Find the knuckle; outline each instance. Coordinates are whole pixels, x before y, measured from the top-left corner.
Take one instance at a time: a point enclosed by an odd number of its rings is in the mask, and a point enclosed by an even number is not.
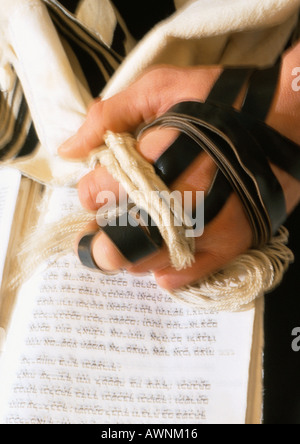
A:
[[[88,175],[87,175],[79,182],[78,189],[78,193],[79,199],[82,205],[85,209],[93,211],[97,210],[96,201],[97,196],[97,192],[94,187],[92,178]]]

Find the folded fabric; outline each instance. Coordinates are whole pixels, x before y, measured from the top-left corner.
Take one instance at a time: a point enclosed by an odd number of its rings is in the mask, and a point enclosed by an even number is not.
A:
[[[49,2],[50,12],[42,1],[33,0],[27,1],[15,0],[1,16],[5,17],[9,13],[4,23],[2,66],[5,80],[2,89],[9,87],[9,91],[2,91],[2,109],[1,118],[3,135],[0,154],[3,162],[19,168],[25,174],[44,183],[74,184],[85,171],[82,165],[65,162],[57,157],[57,148],[65,140],[76,132],[85,119],[88,103],[102,91],[108,80],[121,63],[122,57],[107,46],[95,32],[90,31],[56,2]],[[5,2],[0,6],[5,10]],[[30,121],[30,114],[34,125]]]
[[[156,63],[171,63],[176,65],[213,64],[219,63],[234,65],[241,63],[263,65],[272,63],[282,50],[297,19],[296,11],[300,4],[300,0],[229,0],[225,2],[220,0],[175,1],[178,11],[164,22],[160,23],[132,50],[134,43],[117,11],[108,0],[95,1],[87,0],[80,2],[75,15],[71,13],[57,0],[2,0],[0,6],[1,28],[0,79],[1,87],[1,120],[0,161],[18,168],[26,175],[47,184],[74,185],[87,171],[84,163],[72,163],[61,160],[57,155],[57,149],[60,144],[75,133],[85,119],[88,105],[92,99],[100,94],[105,98],[124,88],[146,68]],[[114,38],[115,33],[119,39]]]

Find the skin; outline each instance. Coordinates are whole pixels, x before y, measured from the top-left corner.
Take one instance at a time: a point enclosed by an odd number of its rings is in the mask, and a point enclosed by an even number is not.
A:
[[[150,121],[168,110],[173,105],[184,100],[194,100],[205,101],[212,87],[222,71],[221,67],[197,67],[181,68],[169,66],[156,66],[145,73],[127,89],[107,100],[98,100],[92,104],[86,121],[76,134],[59,148],[59,154],[66,159],[79,159],[87,157],[92,150],[103,144],[103,136],[108,129],[115,132],[134,132],[141,123]],[[167,248],[133,266],[121,255],[104,233],[99,233],[93,243],[93,256],[100,268],[111,271],[126,268],[130,273],[141,274],[153,272],[157,282],[161,287],[171,290],[190,284],[216,271],[250,248],[252,243],[252,234],[248,221],[238,197],[233,193],[225,207],[215,220],[206,227],[203,236],[196,239],[196,261],[192,267],[183,271],[177,271],[171,267]],[[292,72],[294,68],[300,66],[300,43],[283,56],[283,64],[279,84],[267,121],[270,126],[300,145],[300,92],[293,91],[292,86],[293,77]],[[100,205],[96,202],[98,193],[102,190],[110,190],[118,194],[119,186],[103,167],[99,167],[82,179],[78,186],[79,197],[83,206],[90,211],[96,211]],[[212,160],[205,154],[201,154],[196,160],[171,186],[171,190],[208,190],[216,169]],[[151,130],[143,137],[138,146],[138,150],[150,162],[154,162],[170,145],[177,135],[173,130]],[[300,201],[300,183],[279,168],[271,165],[274,172],[283,188],[286,200],[287,211],[289,215]],[[242,94],[234,105],[238,110],[242,102]],[[96,229],[97,225],[91,224],[86,230]]]

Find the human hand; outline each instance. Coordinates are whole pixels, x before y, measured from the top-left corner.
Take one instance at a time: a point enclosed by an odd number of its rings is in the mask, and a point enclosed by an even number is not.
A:
[[[103,144],[103,136],[107,130],[118,132],[134,132],[139,125],[165,113],[169,108],[180,101],[193,100],[205,101],[212,87],[222,70],[220,67],[200,68],[180,68],[161,66],[150,70],[123,92],[105,101],[98,100],[92,105],[85,123],[75,136],[64,144],[59,151],[64,158],[73,159],[87,157],[91,151]],[[252,241],[252,232],[241,203],[233,192],[230,198],[221,212],[205,229],[203,236],[196,239],[196,249],[195,262],[192,267],[182,271],[176,271],[171,265],[166,246],[160,252],[134,265],[128,263],[105,234],[100,232],[93,242],[93,258],[100,268],[110,271],[121,269],[125,269],[132,273],[144,273],[152,270],[159,286],[171,290],[190,284],[218,270],[251,247]],[[291,74],[294,67],[299,65],[299,45],[285,56],[278,91],[269,114],[267,123],[300,145],[300,133],[296,123],[299,118],[300,101],[297,93],[292,90],[291,85],[292,81]],[[195,161],[171,186],[171,190],[186,191],[208,190],[216,170],[215,163],[203,152]],[[103,167],[98,167],[79,183],[79,196],[82,204],[87,210],[98,211],[97,196],[102,190],[111,190],[118,196],[119,186]],[[137,149],[151,164],[167,149],[178,135],[172,130],[152,130],[141,139]],[[300,201],[300,184],[286,173],[277,167],[272,167],[284,190],[289,213]],[[238,99],[234,107],[239,108],[242,99]]]

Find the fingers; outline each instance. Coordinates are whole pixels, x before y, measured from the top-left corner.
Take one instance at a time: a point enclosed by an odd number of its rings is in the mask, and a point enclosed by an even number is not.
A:
[[[123,269],[130,265],[130,264],[106,235],[102,230],[96,236],[94,240],[93,247],[93,256],[94,260],[100,269],[107,271],[115,271]]]
[[[196,247],[197,251],[195,264],[190,268],[180,272],[171,267],[169,255],[165,245],[161,251],[134,264],[130,263],[104,233],[100,233],[95,237],[92,247],[93,259],[101,270],[114,271],[124,269],[135,274],[143,274],[152,271],[160,286],[169,290],[176,289],[200,279],[216,271],[231,260],[248,249],[252,242],[252,233],[245,214],[237,196],[232,194],[225,206],[220,213],[205,229],[204,235],[196,240]],[[171,186],[179,191],[194,190],[207,190],[215,173],[216,166],[207,155],[201,154],[178,178]],[[95,187],[94,196],[109,178],[105,178],[100,171],[95,173],[87,180],[91,181],[91,190]],[[139,148],[141,152],[148,147],[152,146],[152,140],[159,141],[158,136],[159,131],[154,131],[144,138]],[[162,139],[165,142],[175,135],[167,131],[161,131]],[[94,200],[92,196],[90,206],[94,205]],[[155,156],[160,150],[154,149]],[[83,190],[87,184],[83,183]],[[165,147],[165,143],[160,146]],[[99,173],[99,178],[95,177]]]
[[[115,271],[119,269],[125,269],[131,273],[138,274],[143,274],[150,271],[153,272],[159,286],[168,290],[175,290],[198,281],[219,270],[239,255],[245,252],[251,247],[252,241],[252,232],[245,214],[237,196],[233,193],[223,209],[213,222],[206,227],[204,235],[196,240],[196,248],[195,263],[189,268],[182,271],[177,271],[171,266],[167,249],[165,246],[159,253],[153,255],[134,265],[130,264],[116,249],[115,247],[106,236],[98,235],[93,245],[93,251],[94,257],[99,267],[106,270]]]
[[[78,193],[80,201],[83,207],[89,211],[97,211],[105,202],[101,201],[100,193],[105,190],[109,190],[114,195],[116,199],[116,204],[118,201],[120,189],[120,184],[116,181],[113,178],[107,171],[105,168],[100,166],[81,179],[78,185]]]
[[[189,100],[192,96],[204,101],[210,88],[204,88],[196,70],[185,71],[185,75],[181,77],[182,84],[175,80],[180,70],[171,70],[173,75],[163,73],[163,82],[156,72],[147,74],[152,77],[152,83],[146,75],[125,91],[107,100],[96,102],[91,108],[86,122],[79,132],[60,149],[60,154],[66,158],[86,157],[94,149],[103,143],[103,136],[107,129],[115,132],[132,131],[141,123],[163,113],[174,104],[181,100]],[[196,243],[197,250],[195,264],[189,269],[179,272],[172,268],[166,246],[160,251],[134,264],[130,263],[103,232],[99,232],[93,240],[91,251],[93,259],[100,269],[111,271],[126,269],[132,273],[142,273],[153,272],[160,286],[169,289],[176,289],[196,281],[217,270],[251,245],[251,230],[239,202],[233,201],[224,208],[219,216],[207,227],[203,236]],[[208,191],[216,172],[216,164],[203,152],[173,183],[170,188],[182,193],[186,191]],[[80,181],[79,194],[82,205],[89,210],[97,211],[104,202],[98,200],[99,193],[107,190],[112,191],[118,202],[119,194],[119,185],[101,166]],[[137,148],[150,163],[154,163],[168,148],[178,136],[177,131],[161,129],[151,131],[144,135]],[[211,70],[206,72],[210,87],[221,70]]]
[[[78,185],[78,192],[80,201],[83,207],[89,211],[97,211],[102,205],[100,193],[108,190],[114,194],[117,204],[120,192],[125,193],[125,192],[116,180],[109,174],[105,168],[100,166],[81,179]],[[163,130],[159,131],[153,131],[143,138],[141,142],[138,146],[138,149],[147,160],[152,163],[166,150],[177,136],[177,132],[168,130]]]
[[[150,72],[137,81],[127,89],[107,100],[97,100],[90,108],[86,121],[76,134],[64,143],[59,149],[59,154],[65,159],[82,158],[87,157],[90,152],[103,144],[103,137],[107,130],[115,132],[130,132],[135,130],[141,123],[146,121],[155,116],[160,106],[160,100],[163,95],[163,89],[161,83],[165,83],[166,79],[161,74],[157,75]],[[160,91],[160,95],[153,93],[153,83],[159,84]]]
[[[166,247],[160,252],[144,259],[133,265],[124,258],[105,234],[101,235],[99,234],[93,244],[93,257],[100,269],[110,270],[126,269],[132,273],[144,273],[168,267],[170,264],[170,258]],[[181,175],[171,188],[182,193],[188,190],[194,191],[205,190],[207,186],[211,181],[215,173],[215,165],[206,155],[200,154],[193,164]],[[99,167],[83,179],[79,186],[79,193],[82,204],[89,210],[96,210],[101,206],[96,199],[101,190],[114,189],[117,196],[119,191],[119,184],[113,181],[106,171]],[[143,153],[148,153],[148,157],[149,161],[154,161],[169,145],[177,135],[174,131],[166,130],[153,130],[144,137],[139,145],[139,150]]]
[[[66,159],[77,159],[86,158],[91,151],[103,144],[103,137],[107,130],[115,132],[134,132],[140,124],[166,112],[169,108],[180,101],[194,99],[205,100],[212,85],[221,72],[220,68],[212,68],[208,69],[198,68],[183,69],[171,67],[163,67],[159,66],[151,69],[125,90],[106,100],[97,100],[91,107],[84,125],[79,129],[78,133],[63,144],[59,149],[59,154]]]
[[[195,257],[195,262],[192,267],[182,271],[176,271],[174,268],[170,267],[156,271],[154,274],[157,284],[162,288],[169,290],[177,290],[185,286],[190,285],[217,271],[218,270],[227,263],[227,259],[221,257],[219,254],[215,255],[209,252],[205,252],[203,253],[198,253]]]
[[[218,271],[233,260],[238,256],[246,252],[252,246],[252,232],[247,218],[236,194],[232,194],[225,206],[218,216],[205,229],[204,235],[198,239],[196,244],[197,252],[195,256],[195,263],[188,269],[181,271],[177,271],[170,266],[163,269],[161,268],[153,273],[157,282],[162,288],[169,290],[175,290],[185,286],[190,285]]]
[[[118,202],[119,194],[121,189],[117,180],[116,182],[104,167],[97,167],[96,169],[84,177],[79,183],[78,188],[79,197],[82,205],[89,211],[97,211],[101,206],[101,202],[99,202],[99,193],[109,189],[116,197],[116,202]],[[171,189],[182,192],[187,191],[207,190],[215,173],[216,169],[214,162],[205,154],[200,154],[198,159],[172,184]],[[150,163],[154,163],[161,154],[166,151],[178,136],[177,131],[164,129],[154,130],[147,133],[141,140],[137,148],[140,152]]]
[[[86,121],[76,134],[64,143],[59,149],[59,155],[66,159],[75,159],[86,158],[91,151],[103,145],[103,136],[108,129],[117,132],[129,131],[141,123],[143,118],[137,107],[130,105],[128,97],[129,93],[127,89],[124,93],[119,94],[108,100],[102,101],[98,101],[92,105],[88,114]],[[113,119],[108,118],[113,115]]]
[[[105,271],[112,271],[119,270],[127,265],[130,265],[110,240],[103,231],[99,231],[99,227],[95,221],[88,224],[83,232],[79,233],[75,240],[74,248],[83,264],[88,267],[97,269],[97,267]]]

